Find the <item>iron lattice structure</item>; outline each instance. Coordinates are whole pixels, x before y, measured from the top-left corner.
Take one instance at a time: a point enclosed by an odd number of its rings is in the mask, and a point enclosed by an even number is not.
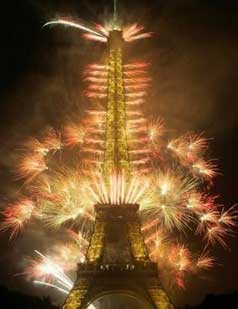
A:
[[[156,263],[151,262],[143,239],[138,211],[140,207],[136,204],[124,204],[120,201],[116,204],[99,204],[95,206],[96,218],[94,229],[86,256],[86,260],[78,265],[77,279],[63,307],[65,309],[87,308],[94,300],[105,294],[120,292],[134,296],[142,300],[145,307],[152,308],[169,309],[173,307],[160,283]],[[103,81],[105,87],[100,87],[104,92],[96,92],[91,90],[98,89],[97,84],[89,84],[88,95],[96,99],[106,97],[107,102],[105,132],[105,147],[103,153],[102,166],[105,182],[112,173],[122,174],[129,178],[136,164],[136,169],[144,170],[149,168],[150,161],[148,152],[141,152],[140,158],[132,159],[133,150],[129,146],[127,105],[128,101],[132,104],[142,100],[144,92],[140,92],[131,100],[130,95],[133,90],[145,87],[143,83],[137,83],[142,79],[146,82],[145,69],[135,71],[133,65],[125,65],[123,57],[123,39],[121,30],[115,29],[110,32],[108,42],[108,55],[105,64],[97,67],[98,71],[87,75],[87,80],[91,81],[96,74],[99,85]],[[131,79],[131,83],[125,85],[126,74],[130,77],[132,71],[136,80]],[[132,120],[136,126],[137,120]]]

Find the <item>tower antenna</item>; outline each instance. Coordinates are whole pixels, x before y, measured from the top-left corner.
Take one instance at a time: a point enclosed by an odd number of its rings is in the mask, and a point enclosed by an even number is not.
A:
[[[114,30],[118,30],[120,29],[118,16],[117,5],[117,0],[114,0],[114,4],[113,19],[113,28]]]

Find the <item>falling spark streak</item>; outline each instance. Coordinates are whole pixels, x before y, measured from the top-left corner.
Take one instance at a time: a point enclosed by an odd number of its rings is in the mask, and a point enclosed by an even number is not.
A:
[[[42,281],[35,280],[32,282],[38,285],[46,286],[54,288],[65,294],[69,294],[70,289],[66,290],[56,285],[46,282]],[[72,286],[73,288],[73,285]]]
[[[53,20],[48,22],[43,25],[43,27],[47,27],[51,25],[62,25],[71,27],[79,29],[90,33],[98,36],[103,37],[103,35],[98,32],[95,31],[89,28],[77,23],[69,21],[62,19],[58,19],[60,20]]]

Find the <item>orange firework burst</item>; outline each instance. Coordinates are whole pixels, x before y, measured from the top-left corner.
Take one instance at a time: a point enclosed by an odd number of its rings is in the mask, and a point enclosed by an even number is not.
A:
[[[23,229],[25,225],[31,218],[35,210],[35,205],[33,201],[28,198],[23,197],[17,201],[13,204],[10,204],[2,213],[4,217],[3,221],[0,225],[0,231],[9,230],[11,231],[10,238],[11,239],[12,238],[19,232]]]
[[[68,291],[72,288],[73,284],[69,277],[66,276],[63,269],[52,259],[43,255],[43,254],[36,250],[35,251],[36,255],[37,253],[38,258],[36,259],[30,260],[30,264],[26,270],[25,269],[25,274],[34,279],[43,283],[46,283],[55,281],[64,287],[64,291]],[[56,288],[58,287],[57,285]]]
[[[28,154],[30,155],[26,155],[21,159],[16,172],[17,178],[23,178],[30,179],[47,170],[48,168],[45,162],[44,157],[40,154]]]
[[[73,125],[69,125],[65,127],[64,134],[64,139],[66,146],[72,146],[72,147],[83,143],[85,135],[85,129],[81,126]]]
[[[153,144],[157,144],[160,137],[166,132],[164,126],[164,122],[160,119],[156,119],[158,120],[152,121],[149,124],[148,131],[148,135],[149,139]]]
[[[213,267],[215,262],[215,261],[214,257],[210,256],[208,252],[204,252],[198,257],[196,265],[199,269],[209,269]]]
[[[23,144],[20,149],[24,151],[25,152],[31,152],[39,155],[43,155],[43,156],[47,155],[50,150],[47,146],[40,142],[38,139],[34,138],[31,138]]]
[[[48,133],[43,140],[44,146],[45,144],[47,148],[51,150],[56,151],[61,149],[63,145],[61,139],[61,133],[57,132],[53,129],[50,129]]]
[[[214,178],[217,174],[217,166],[212,162],[207,162],[201,159],[202,160],[199,160],[192,165],[194,172],[204,178],[209,180]]]
[[[199,158],[201,157],[208,146],[208,140],[201,135],[194,135],[190,134],[170,141],[168,145],[168,148],[176,154],[182,161],[189,162],[193,162]]]

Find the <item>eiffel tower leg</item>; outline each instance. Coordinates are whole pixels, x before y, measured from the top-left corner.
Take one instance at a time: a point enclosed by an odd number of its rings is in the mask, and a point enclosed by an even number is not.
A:
[[[149,283],[149,285],[147,285],[147,290],[155,306],[155,308],[160,309],[174,309],[174,307],[171,303],[166,293],[162,287],[160,285],[156,279],[154,282]]]
[[[70,292],[62,309],[82,309],[85,307],[83,306],[86,295],[88,291],[89,285],[89,280],[83,278],[83,279],[78,280],[77,283]]]

